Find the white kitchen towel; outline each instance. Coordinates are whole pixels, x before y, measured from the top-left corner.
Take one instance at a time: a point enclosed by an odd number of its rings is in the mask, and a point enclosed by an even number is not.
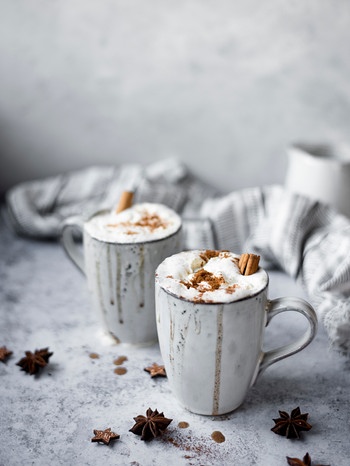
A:
[[[289,193],[282,186],[269,186],[264,188],[254,188],[237,191],[216,199],[208,199],[203,202],[200,214],[211,219],[216,247],[239,252],[254,252],[261,255],[261,264],[268,269],[278,267],[303,285],[328,333],[330,342],[333,347],[350,356],[350,220],[329,207],[301,195]]]
[[[59,176],[18,185],[7,192],[7,207],[8,217],[15,230],[20,234],[41,238],[59,237],[62,220],[71,215],[87,216],[97,209],[114,207],[123,189],[135,188],[135,201],[161,202],[177,210],[183,217],[186,248],[208,248],[227,249],[237,253],[253,252],[261,255],[261,264],[267,269],[278,268],[285,272],[303,285],[328,333],[330,342],[333,347],[350,356],[350,220],[329,207],[301,195],[289,193],[281,186],[272,186],[244,189],[224,195],[190,173],[184,164],[174,159],[169,159],[144,168],[138,165],[126,165],[119,167],[93,167]]]

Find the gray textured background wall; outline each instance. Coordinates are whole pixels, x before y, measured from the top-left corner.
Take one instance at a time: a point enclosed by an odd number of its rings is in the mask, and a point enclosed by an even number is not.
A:
[[[2,191],[21,180],[45,176],[98,163],[107,164],[138,162],[146,164],[174,154],[184,161],[199,175],[226,190],[284,181],[286,165],[286,149],[290,143],[301,140],[350,142],[350,0],[176,0],[0,0],[0,185]]]

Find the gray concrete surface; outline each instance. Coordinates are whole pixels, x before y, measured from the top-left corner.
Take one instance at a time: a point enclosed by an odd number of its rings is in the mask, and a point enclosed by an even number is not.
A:
[[[5,364],[0,362],[0,466],[46,465],[95,466],[123,465],[138,466],[190,465],[221,466],[229,465],[250,466],[280,466],[287,464],[286,456],[302,458],[308,451],[315,464],[329,464],[333,466],[348,466],[350,454],[349,433],[349,405],[350,363],[338,354],[329,350],[326,335],[321,325],[315,340],[304,351],[274,365],[265,372],[250,391],[243,405],[233,413],[216,418],[194,415],[182,408],[173,397],[166,379],[151,379],[144,368],[154,362],[161,363],[158,345],[142,348],[112,344],[102,333],[99,322],[89,306],[85,278],[73,267],[58,243],[33,241],[16,237],[0,222],[0,346],[5,345],[14,352]],[[133,418],[150,408],[157,409],[173,420],[163,436],[147,444],[128,431],[134,424]],[[309,415],[308,421],[314,426],[297,441],[275,435],[271,430],[279,410],[290,411],[297,406]],[[266,346],[271,347],[288,342],[302,332],[304,323],[291,313],[285,313],[271,322],[266,335]],[[27,351],[47,347],[54,353],[48,366],[36,378],[25,373],[15,364]],[[302,290],[289,278],[278,272],[270,272],[270,297],[289,295],[305,296]],[[108,427],[120,434],[121,438],[109,447],[90,442],[94,429],[102,430]],[[115,375],[113,361],[120,356],[128,357],[123,364],[127,371],[124,375]],[[210,436],[216,430],[225,435],[225,442],[216,444]],[[185,421],[190,425],[187,429],[178,428],[178,423]],[[90,359],[91,352],[99,353],[99,359]]]

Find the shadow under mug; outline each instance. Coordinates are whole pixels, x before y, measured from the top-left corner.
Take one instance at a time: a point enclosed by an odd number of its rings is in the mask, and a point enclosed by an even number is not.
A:
[[[228,303],[196,303],[173,295],[161,287],[156,276],[156,312],[158,336],[161,352],[172,392],[182,405],[192,412],[205,415],[220,415],[233,411],[242,404],[250,387],[254,384],[257,377],[269,366],[302,350],[313,340],[317,330],[317,316],[311,305],[302,299],[293,297],[287,297],[271,300],[267,298],[268,286],[251,296]],[[264,329],[274,316],[285,311],[295,311],[305,316],[309,324],[305,333],[294,342],[267,352],[262,351]]]
[[[79,269],[86,275],[92,306],[97,312],[104,328],[118,343],[127,343],[139,345],[147,344],[157,341],[157,336],[155,316],[155,296],[154,273],[158,264],[168,256],[181,250],[182,238],[182,232],[181,227],[174,233],[164,238],[152,241],[129,243],[119,243],[102,241],[91,236],[85,227],[88,221],[95,216],[106,212],[102,211],[96,213],[85,222],[79,217],[73,217],[66,219],[62,227],[61,242],[68,256]],[[75,240],[74,234],[79,230],[83,236],[83,249]]]

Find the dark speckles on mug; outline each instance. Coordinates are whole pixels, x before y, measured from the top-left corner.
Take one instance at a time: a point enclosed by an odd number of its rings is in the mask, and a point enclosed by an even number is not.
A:
[[[221,368],[222,347],[223,331],[223,305],[217,310],[217,338],[215,360],[215,374],[214,389],[213,408],[212,414],[214,415],[218,414],[219,410],[220,392]]]
[[[121,295],[121,259],[120,254],[117,250],[116,253],[116,287],[117,307],[118,317],[119,323],[123,324],[123,313]]]

